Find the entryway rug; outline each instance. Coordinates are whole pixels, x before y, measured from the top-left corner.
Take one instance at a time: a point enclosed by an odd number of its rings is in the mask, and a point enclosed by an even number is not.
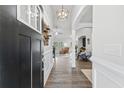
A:
[[[92,70],[90,69],[81,69],[81,71],[88,79],[92,84]]]

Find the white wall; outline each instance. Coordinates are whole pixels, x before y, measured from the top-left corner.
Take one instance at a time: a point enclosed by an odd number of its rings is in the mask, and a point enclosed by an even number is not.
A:
[[[42,8],[43,6],[44,14],[43,12],[44,16],[44,21],[47,22],[47,26],[48,24],[50,28],[53,28],[53,17],[51,9],[52,8],[48,5],[43,5]]]
[[[94,6],[93,9],[93,36],[92,40],[93,48],[93,55],[92,59],[93,65],[93,82],[94,87],[124,87],[124,6],[117,6],[112,5],[114,6]]]
[[[91,43],[92,39],[92,28],[82,28],[78,29],[78,30],[76,34],[76,38],[78,38],[82,36],[86,36],[86,50],[92,52],[92,41]],[[78,47],[78,48],[82,47],[82,41],[78,39],[77,43]],[[90,43],[89,45],[87,41],[88,37],[90,39]]]
[[[64,47],[70,47],[71,46],[71,42],[64,42]]]
[[[53,57],[53,46],[52,48],[53,44],[53,37],[50,37],[49,42],[49,46],[45,46],[44,49],[44,85],[45,85],[50,73],[52,68],[54,64]]]

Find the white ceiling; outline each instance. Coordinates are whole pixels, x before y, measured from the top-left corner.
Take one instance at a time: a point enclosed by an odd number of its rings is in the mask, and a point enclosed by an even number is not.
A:
[[[71,34],[71,18],[72,14],[73,6],[69,5],[64,5],[63,7],[69,11],[69,14],[66,20],[65,21],[61,21],[57,19],[57,15],[56,12],[57,10],[62,8],[62,6],[60,5],[53,5],[49,6],[51,7],[53,18],[53,25],[55,29],[59,29],[57,30],[61,33],[62,36],[62,32],[64,35],[66,32],[66,36],[67,35]],[[60,30],[61,31],[59,31],[59,30]]]
[[[56,39],[64,39],[62,40],[70,39],[71,37],[72,27],[72,23],[75,17],[77,16],[78,12],[82,6],[83,5],[65,5],[63,6],[64,8],[69,10],[69,14],[68,18],[64,21],[59,21],[57,18],[57,16],[56,11],[62,7],[61,5],[45,5],[47,6],[43,6],[45,7],[45,12],[47,13],[48,21],[49,19],[52,26],[52,29],[57,31],[54,32],[58,32],[58,35],[56,35]],[[83,8],[80,14],[77,19],[76,24],[85,23],[92,23],[92,6],[85,6],[84,9]]]
[[[86,6],[83,11],[86,13],[81,12],[83,13],[80,15],[81,17],[79,22],[82,23],[92,23],[92,6]]]

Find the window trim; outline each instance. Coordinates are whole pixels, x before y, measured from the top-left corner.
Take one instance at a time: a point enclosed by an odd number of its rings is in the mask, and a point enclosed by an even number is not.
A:
[[[32,26],[30,22],[31,21],[30,18],[31,18],[31,15],[29,14],[29,22],[28,23],[26,22],[20,17],[20,7],[21,5],[17,5],[17,19],[19,21],[26,25],[26,26],[30,27],[32,29],[37,32],[39,33],[42,34],[42,18],[43,18],[43,14],[40,8],[38,5],[35,5],[35,11],[38,7],[40,11],[40,25],[41,27],[40,27],[40,31],[39,30],[37,30],[37,28],[36,28],[36,23],[37,22],[36,19],[35,19],[35,27]],[[28,12],[30,11],[30,5],[27,5],[28,6]],[[36,17],[35,18],[36,18]]]

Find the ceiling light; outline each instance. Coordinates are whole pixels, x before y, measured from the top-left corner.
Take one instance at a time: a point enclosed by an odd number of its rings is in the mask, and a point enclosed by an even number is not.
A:
[[[57,10],[57,19],[61,21],[63,21],[67,18],[69,13],[68,10],[63,8],[63,4],[62,7],[62,8]]]
[[[56,32],[55,35],[58,35],[58,32]]]

